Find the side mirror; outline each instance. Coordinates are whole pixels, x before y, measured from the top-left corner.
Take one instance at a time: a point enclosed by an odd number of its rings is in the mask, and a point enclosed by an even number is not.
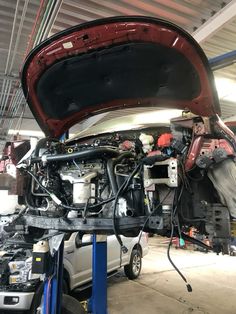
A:
[[[85,246],[92,245],[92,234],[86,234],[80,235],[82,234],[78,233],[75,239],[75,242],[76,248],[84,247]]]

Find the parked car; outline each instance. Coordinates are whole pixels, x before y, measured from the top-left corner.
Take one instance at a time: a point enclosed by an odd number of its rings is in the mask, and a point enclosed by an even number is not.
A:
[[[32,274],[32,259],[31,255],[32,249],[32,245],[23,241],[15,239],[13,240],[9,239],[9,242],[5,241],[5,251],[0,251],[1,256],[0,267],[0,312],[4,310],[10,310],[14,313],[19,310],[29,310],[34,313],[40,302],[42,291],[42,285],[43,279],[40,275]],[[81,240],[77,232],[66,234],[66,239],[64,247],[64,266],[63,289],[66,294],[70,293],[76,289],[82,290],[90,284],[92,279],[92,248],[91,235],[85,234]],[[148,236],[143,232],[139,242],[139,237],[131,238],[121,237],[128,250],[127,253],[121,253],[120,246],[115,236],[111,235],[107,237],[107,263],[108,275],[113,274],[122,267],[124,267],[124,272],[129,279],[135,279],[139,276],[142,266],[142,259],[148,252]]]

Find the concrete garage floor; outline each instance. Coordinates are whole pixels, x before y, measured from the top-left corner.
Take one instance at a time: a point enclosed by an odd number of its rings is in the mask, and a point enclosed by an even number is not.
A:
[[[167,245],[163,244],[163,238],[154,237],[149,239],[149,244],[150,250],[147,256],[143,260],[143,269],[140,278],[135,281],[130,281],[124,276],[123,272],[119,272],[116,276],[109,279],[108,298],[108,302],[109,314],[163,314],[183,314],[236,314],[236,257],[217,255],[213,253],[203,253],[194,251],[171,248],[171,255],[175,263],[183,272],[193,289],[191,293],[187,292],[185,284],[170,264],[166,256]]]

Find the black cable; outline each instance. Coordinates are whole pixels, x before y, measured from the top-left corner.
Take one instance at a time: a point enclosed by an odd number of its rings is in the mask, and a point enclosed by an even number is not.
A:
[[[176,204],[174,211],[172,212],[171,210],[171,235],[167,251],[167,255],[168,259],[173,267],[178,273],[181,277],[186,283],[186,285],[188,292],[192,292],[192,288],[190,284],[188,283],[186,278],[185,277],[174,263],[171,258],[170,255],[170,248],[172,243],[174,230],[173,213],[176,213],[177,207],[177,205]],[[165,200],[169,195],[172,190],[169,190],[163,199],[154,210],[150,214],[145,221],[142,229],[139,236],[138,244],[140,243],[143,231],[147,223],[150,218],[157,210],[163,203]],[[178,205],[178,203],[182,194],[181,191],[177,202]],[[180,190],[183,191],[183,189]],[[172,207],[173,209],[173,206]]]
[[[189,236],[189,235],[186,234],[182,232],[182,237],[183,239],[192,243],[201,247],[210,251],[213,250],[213,247],[208,245],[201,241]]]
[[[182,160],[181,159],[180,157],[179,161],[181,168],[181,175],[182,175],[181,179],[186,188],[186,190],[187,190],[191,193],[192,193],[192,189],[189,182],[188,177],[186,175],[184,164]]]
[[[130,182],[134,176],[138,171],[142,164],[143,163],[139,163],[128,177],[123,183],[120,187],[115,197],[115,200],[113,210],[113,230],[117,240],[119,243],[121,247],[123,252],[125,253],[127,252],[127,248],[123,246],[123,243],[119,234],[118,233],[116,223],[116,211],[119,197],[127,188],[130,183]]]
[[[180,192],[178,197],[177,204],[175,208],[175,210],[173,214],[173,219],[175,219],[177,209],[177,205],[179,204],[181,197],[183,193],[184,187],[184,185],[182,184]],[[177,227],[179,235],[179,239],[181,239],[181,230],[179,221],[179,217],[177,215]],[[173,222],[174,224],[174,221]]]
[[[105,200],[104,200],[99,203],[92,205],[89,206],[88,209],[92,209],[97,207],[100,206],[104,205],[114,200],[115,198],[115,196],[113,196],[109,198]]]
[[[85,205],[84,209],[82,213],[82,216],[85,224],[86,221],[86,216],[88,208],[89,202],[89,198],[88,198]]]
[[[174,228],[173,222],[171,225],[171,235],[170,240],[168,246],[167,252],[167,256],[169,261],[173,267],[178,273],[184,281],[186,284],[187,290],[188,292],[192,292],[192,288],[190,284],[188,283],[186,278],[174,263],[171,258],[170,253],[170,249],[172,242],[173,238]]]
[[[174,231],[174,216],[177,210],[178,203],[182,194],[181,192],[180,194],[176,203],[175,207],[173,211],[171,211],[171,232],[169,244],[168,243],[167,256],[169,261],[173,267],[184,281],[186,284],[187,290],[188,292],[192,292],[192,288],[190,284],[188,283],[186,278],[174,263],[172,259],[171,260],[170,252],[170,248],[172,244],[173,237]],[[173,204],[172,209],[174,205],[174,200],[173,202]]]
[[[163,203],[167,198],[171,192],[172,190],[170,189],[164,197],[163,199],[157,206],[148,216],[146,219],[140,232],[138,243],[139,246],[141,240],[142,234],[147,223],[151,217],[159,208],[159,207],[163,205]]]
[[[92,199],[97,199],[101,201],[102,203],[103,199],[102,198],[93,196],[90,196],[87,200],[85,205],[84,208],[82,215],[82,216],[84,220],[85,221],[86,221],[86,217],[88,216],[86,216],[88,208],[89,208],[89,201]]]

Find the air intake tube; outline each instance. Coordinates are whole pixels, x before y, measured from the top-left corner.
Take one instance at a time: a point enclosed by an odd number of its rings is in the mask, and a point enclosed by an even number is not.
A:
[[[33,163],[37,163],[41,161],[46,162],[47,162],[68,161],[76,159],[81,159],[85,160],[95,158],[105,158],[109,157],[110,158],[119,156],[119,151],[111,148],[103,147],[96,147],[96,148],[84,150],[77,152],[64,154],[52,155],[44,155],[41,157],[36,158],[32,158],[31,161]]]

